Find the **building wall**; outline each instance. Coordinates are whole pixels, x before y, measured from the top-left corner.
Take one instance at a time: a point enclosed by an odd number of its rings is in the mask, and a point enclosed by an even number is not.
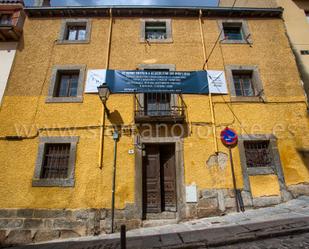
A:
[[[17,51],[15,60],[0,115],[0,157],[2,168],[0,175],[0,209],[7,213],[11,212],[10,219],[22,221],[13,229],[40,231],[34,222],[42,222],[42,229],[61,236],[69,230],[78,235],[93,234],[96,230],[109,231],[110,218],[113,154],[112,124],[120,124],[129,126],[134,124],[134,95],[112,95],[106,104],[112,113],[111,118],[106,120],[103,155],[103,166],[100,170],[100,129],[93,127],[101,124],[102,114],[102,104],[97,94],[84,94],[82,103],[45,103],[52,71],[53,65],[86,65],[87,69],[95,69],[106,68],[109,18],[91,18],[92,26],[90,44],[58,44],[57,41],[61,27],[62,19],[34,18],[26,18],[24,37],[21,44],[22,49]],[[293,54],[286,36],[284,24],[281,19],[248,19],[249,30],[254,44],[223,44],[216,47],[208,64],[208,69],[224,70],[226,65],[258,65],[265,92],[266,102],[230,102],[230,96],[213,96],[216,124],[217,139],[219,146],[219,163],[215,153],[212,129],[209,97],[204,95],[183,95],[187,108],[187,123],[183,143],[184,185],[196,184],[198,192],[199,203],[185,205],[185,213],[181,218],[203,217],[229,211],[235,209],[232,180],[227,148],[222,145],[219,138],[220,130],[227,125],[237,130],[239,134],[274,134],[278,139],[278,147],[287,188],[296,196],[305,192],[305,184],[309,182],[308,168],[304,164],[298,149],[309,147],[309,130],[305,99]],[[110,69],[118,69],[135,70],[139,64],[175,64],[177,71],[202,70],[204,62],[202,41],[198,18],[172,18],[173,44],[149,44],[140,42],[140,18],[114,18],[111,44]],[[31,187],[38,147],[37,128],[55,128],[51,130],[40,130],[39,136],[79,136],[75,174],[75,188],[47,187]],[[124,131],[118,144],[116,191],[116,204],[118,224],[126,221],[130,229],[141,225],[139,214],[135,212],[136,188],[135,156],[127,152],[135,148],[136,129],[132,134]],[[246,206],[256,206],[271,205],[287,199],[280,192],[279,184],[275,175],[250,176],[251,196],[245,195]],[[219,34],[218,24],[215,18],[205,18],[202,23],[207,55],[210,52]],[[233,154],[238,188],[243,188],[244,184],[238,148],[234,148]],[[22,135],[30,137],[21,141],[8,141],[3,138],[9,136]],[[57,216],[58,211],[64,209],[68,211]],[[38,215],[39,210],[44,210],[44,215]],[[80,219],[80,209],[84,212]],[[60,131],[56,128],[67,128]]]
[[[294,52],[302,79],[304,83],[304,87],[308,97],[309,94],[309,55],[301,55],[301,50],[309,50],[309,23],[305,13],[305,11],[309,11],[309,3],[306,1],[296,1],[288,0],[290,1],[277,0],[278,4],[284,8],[284,12],[283,17],[286,27],[287,33],[291,43],[292,48]]]
[[[0,56],[2,59],[1,58],[0,71],[0,105],[4,94],[5,89],[7,84],[10,72],[14,59],[14,58],[16,51],[17,43],[13,42],[14,43],[8,43],[4,42],[6,43],[0,43]]]

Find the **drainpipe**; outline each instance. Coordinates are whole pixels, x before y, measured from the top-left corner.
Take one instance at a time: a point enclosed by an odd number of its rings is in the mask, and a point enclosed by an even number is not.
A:
[[[106,107],[105,109],[103,105],[102,107],[102,112],[101,123],[102,127],[100,130],[100,139],[99,158],[99,168],[102,169],[103,167],[103,163],[104,145],[104,139],[105,123],[106,118],[105,120]],[[106,69],[110,68],[109,67],[110,58],[111,42],[112,28],[113,18],[112,14],[112,10],[111,8],[109,9],[110,17],[109,30],[108,41],[108,45],[106,57]]]
[[[213,102],[211,93],[209,93],[209,100],[210,108],[212,123],[213,137],[215,152],[215,154],[218,154],[218,144],[217,142],[216,131],[215,116]],[[202,39],[203,51],[204,61],[208,60],[207,59],[207,54],[205,42],[204,38],[204,34],[202,24],[202,11],[200,8],[199,13],[199,22],[201,38]],[[205,67],[207,71],[208,68],[208,65],[206,63]]]
[[[115,196],[116,178],[116,168],[117,150],[117,144],[119,137],[118,131],[116,127],[113,134],[114,144],[114,157],[113,170],[113,174],[112,191],[112,207],[111,220],[111,232],[114,233],[114,219],[115,201]]]

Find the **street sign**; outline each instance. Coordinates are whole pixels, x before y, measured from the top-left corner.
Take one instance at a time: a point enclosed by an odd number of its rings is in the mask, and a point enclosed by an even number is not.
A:
[[[226,127],[225,129],[221,131],[221,139],[222,143],[226,146],[231,147],[236,145],[238,141],[238,137],[236,131],[233,130],[233,129]]]

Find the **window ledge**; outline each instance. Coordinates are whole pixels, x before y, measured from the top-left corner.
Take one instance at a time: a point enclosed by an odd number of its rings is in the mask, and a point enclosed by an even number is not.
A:
[[[248,97],[242,96],[231,96],[231,102],[264,102],[262,98],[257,96]]]
[[[32,186],[35,187],[74,187],[75,183],[75,180],[73,179],[33,179],[32,182]]]
[[[275,174],[275,172],[273,168],[269,167],[258,167],[254,168],[247,168],[248,174],[252,176],[253,175],[270,175]]]
[[[83,98],[82,96],[72,97],[49,97],[51,96],[47,97],[45,102],[48,103],[81,103],[83,102]]]
[[[90,40],[88,39],[86,40],[57,40],[57,44],[59,45],[74,44],[89,44],[90,42]]]
[[[251,42],[248,40],[221,40],[221,44],[244,44],[251,45]]]
[[[147,39],[141,39],[140,42],[143,43],[173,43],[173,39],[169,38],[163,40],[159,39],[151,39],[145,40]]]

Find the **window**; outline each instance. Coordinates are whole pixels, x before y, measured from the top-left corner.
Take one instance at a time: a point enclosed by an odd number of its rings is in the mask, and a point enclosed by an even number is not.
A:
[[[252,193],[251,176],[264,175],[275,175],[277,176],[280,189],[282,196],[286,190],[284,175],[282,167],[278,148],[277,139],[273,134],[251,134],[249,135],[239,135],[239,141],[238,145],[240,156],[240,160],[242,169],[243,181],[243,190],[248,194],[250,198],[253,198],[253,205],[255,205],[255,198]]]
[[[219,31],[221,35],[220,37],[221,43],[232,44],[234,43],[239,44],[252,44],[252,39],[251,35],[249,31],[249,27],[247,21],[242,19],[226,19],[222,20],[219,20],[218,23],[219,27]]]
[[[270,167],[272,164],[272,159],[271,155],[270,144],[268,140],[264,140],[266,141],[244,141],[245,154],[247,167],[249,168],[256,167]]]
[[[167,116],[171,114],[171,94],[167,93],[145,93],[144,96],[145,111],[145,115],[152,116]]]
[[[262,82],[259,75],[259,71],[257,66],[251,66],[233,65],[229,65],[225,67],[226,71],[226,74],[230,89],[231,99],[233,101],[250,101],[261,102],[259,101],[265,102],[266,100],[264,93]]]
[[[52,72],[51,82],[50,85],[48,95],[46,99],[46,103],[63,102],[83,102],[83,92],[85,69],[85,65],[69,65],[67,66],[55,66]]]
[[[171,94],[167,93],[145,93],[144,96],[144,115],[151,116],[169,116],[171,113]],[[160,71],[162,72],[167,71],[171,71],[168,69],[148,69],[146,68],[143,70],[148,71]]]
[[[76,97],[77,95],[77,91],[79,75],[79,71],[74,71],[72,72],[58,72],[57,88],[56,89],[55,93],[55,97]]]
[[[0,24],[5,25],[11,25],[12,23],[12,15],[8,14],[2,14],[0,17]]]
[[[236,95],[237,96],[255,96],[254,87],[253,88],[252,77],[252,72],[241,73],[236,71],[237,72],[233,72],[233,78]]]
[[[75,40],[79,40],[81,41],[86,39],[86,25],[80,26],[76,26],[70,25],[69,27],[68,25],[67,38],[66,40],[74,41]]]
[[[74,181],[74,172],[76,156],[77,144],[80,138],[76,137],[40,137],[38,153],[32,185],[37,186],[44,187],[42,186],[51,187],[55,186],[60,187],[73,187],[75,182]]]
[[[60,36],[58,40],[58,44],[83,43],[89,43],[90,39],[91,22],[87,19],[67,19],[65,20],[64,20],[61,27]]]
[[[232,40],[239,41],[243,40],[242,25],[241,23],[237,24],[239,23],[230,24],[232,23],[224,23],[223,26],[223,30],[225,39],[228,40]]]
[[[301,51],[301,55],[309,55],[309,50],[301,50],[300,53]]]
[[[166,22],[146,22],[145,27],[145,39],[148,40],[153,40],[157,39],[158,40],[162,40],[167,39],[167,33]]]
[[[172,42],[172,38],[171,21],[170,19],[142,19],[141,22],[141,42],[156,42],[161,43],[168,42]]]
[[[46,179],[60,179],[67,178],[68,172],[68,168],[70,152],[70,144],[46,144],[45,147],[44,159],[43,161],[41,178]]]

